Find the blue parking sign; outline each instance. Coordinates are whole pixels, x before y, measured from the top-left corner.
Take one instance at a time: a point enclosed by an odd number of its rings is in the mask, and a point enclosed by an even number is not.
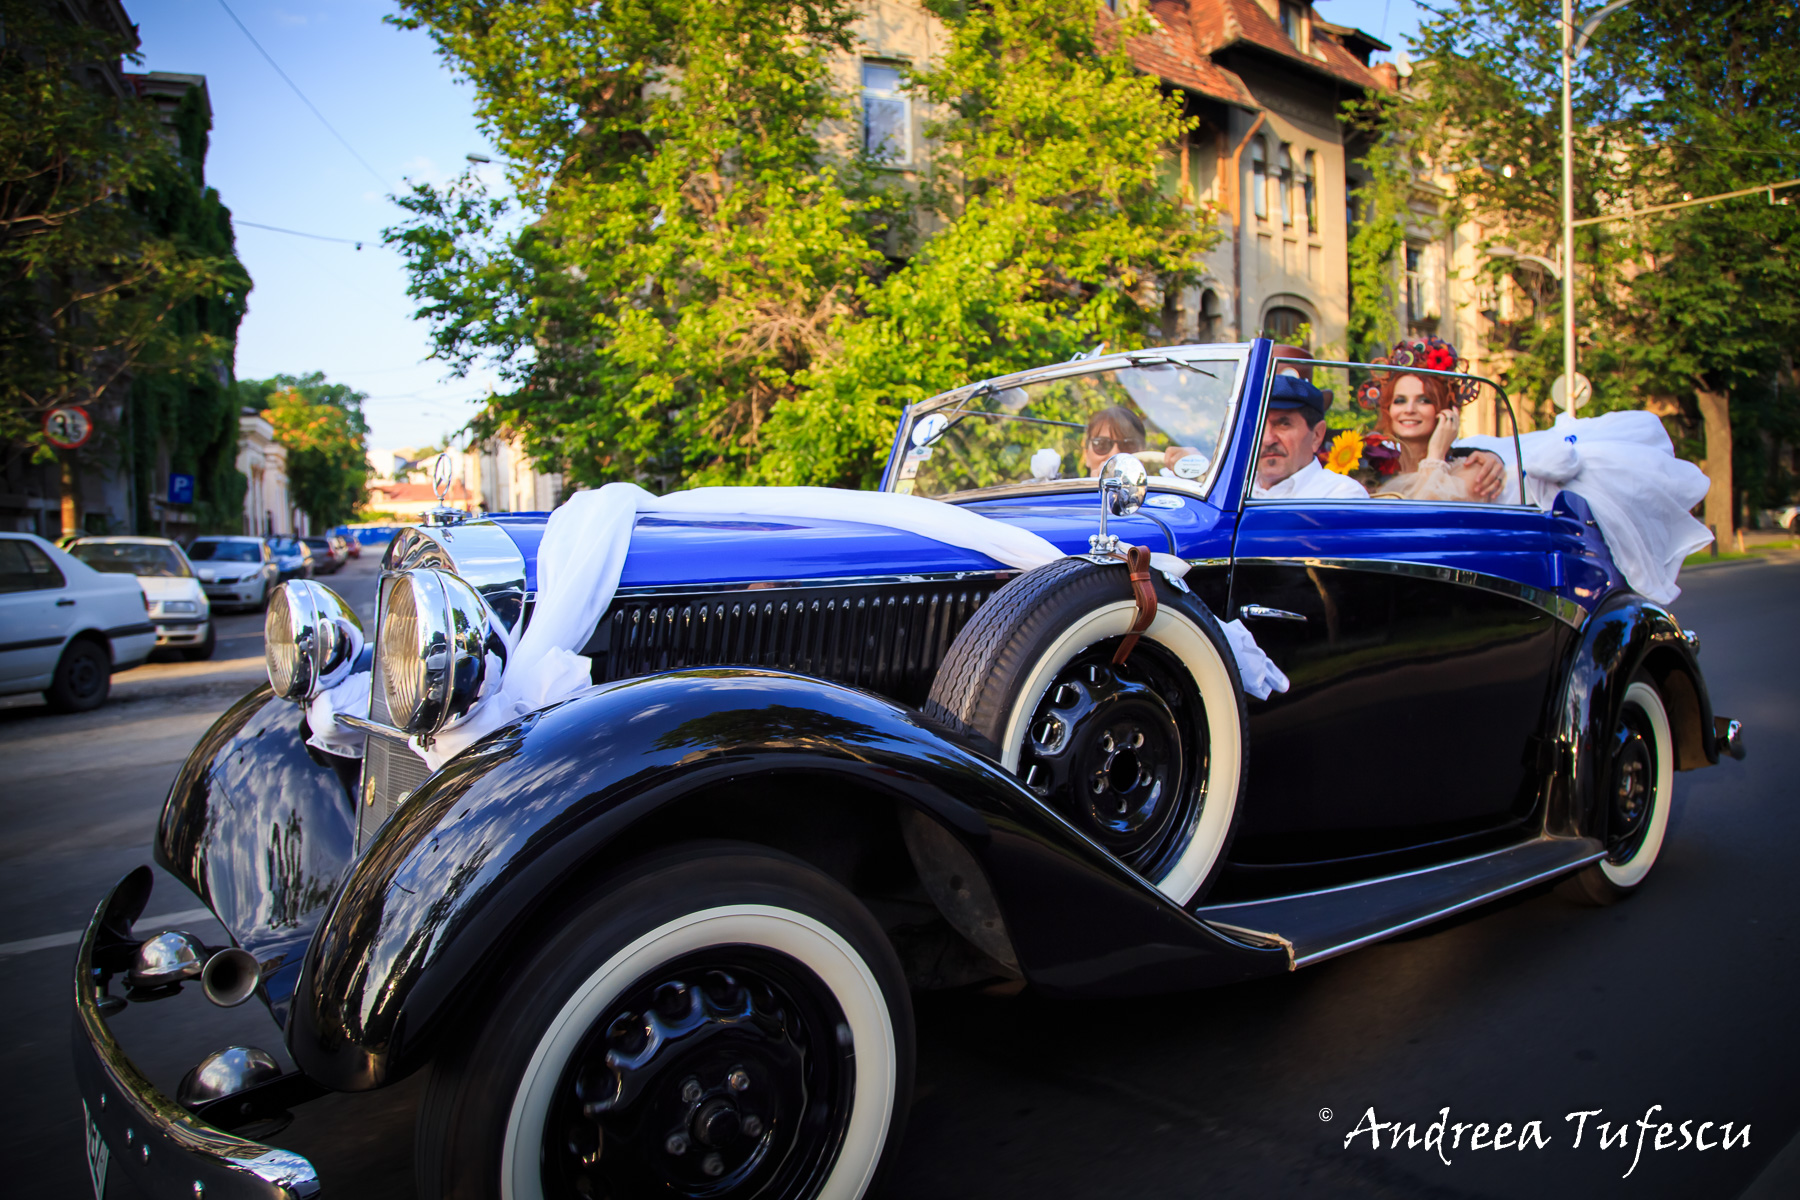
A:
[[[193,503],[195,491],[195,477],[190,474],[170,474],[167,503],[186,505]]]

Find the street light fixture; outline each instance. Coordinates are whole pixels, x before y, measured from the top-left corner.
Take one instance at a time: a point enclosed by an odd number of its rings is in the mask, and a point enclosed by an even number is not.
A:
[[[1586,47],[1593,33],[1605,18],[1632,0],[1614,0],[1585,20],[1577,31],[1573,23],[1573,0],[1561,0],[1562,81],[1562,157],[1563,263],[1560,275],[1563,305],[1563,373],[1566,410],[1572,418],[1575,411],[1576,392],[1574,263],[1573,156],[1571,82],[1574,60]]]

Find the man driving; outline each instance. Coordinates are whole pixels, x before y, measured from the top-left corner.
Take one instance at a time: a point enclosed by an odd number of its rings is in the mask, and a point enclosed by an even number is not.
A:
[[[1347,476],[1324,470],[1316,457],[1328,432],[1325,413],[1331,401],[1328,395],[1296,375],[1283,373],[1273,378],[1252,496],[1256,499],[1367,499],[1369,494],[1363,486]]]

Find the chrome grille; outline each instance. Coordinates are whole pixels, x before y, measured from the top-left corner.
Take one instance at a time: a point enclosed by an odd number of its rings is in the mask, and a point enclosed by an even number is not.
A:
[[[1006,581],[1002,574],[948,583],[909,583],[733,590],[677,596],[619,598],[605,615],[584,653],[593,656],[596,683],[691,667],[735,665],[763,667],[819,676],[872,690],[914,705],[922,703],[952,641],[976,610]]]

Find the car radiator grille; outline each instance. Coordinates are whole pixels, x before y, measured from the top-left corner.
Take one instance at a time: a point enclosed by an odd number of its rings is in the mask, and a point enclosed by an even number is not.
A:
[[[425,781],[429,773],[427,765],[402,738],[371,733],[367,736],[357,826],[357,849],[359,854],[400,804]],[[380,677],[380,657],[376,655],[371,677],[370,720],[385,725],[392,723]],[[384,580],[377,603],[384,608],[387,585]]]
[[[922,704],[952,641],[977,609],[1007,580],[1008,572],[954,581],[732,590],[677,596],[635,596],[616,599],[583,652],[594,658],[594,682],[606,682],[681,668],[730,665],[763,667],[823,677],[874,691],[912,705]]]

